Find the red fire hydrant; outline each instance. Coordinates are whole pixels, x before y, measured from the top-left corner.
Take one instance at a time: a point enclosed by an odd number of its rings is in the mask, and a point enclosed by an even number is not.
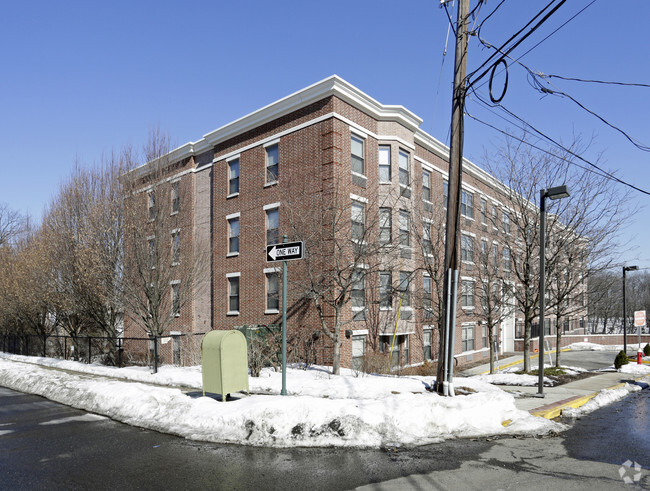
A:
[[[642,363],[643,354],[643,350],[640,348],[639,347],[637,354],[637,364],[641,365]]]

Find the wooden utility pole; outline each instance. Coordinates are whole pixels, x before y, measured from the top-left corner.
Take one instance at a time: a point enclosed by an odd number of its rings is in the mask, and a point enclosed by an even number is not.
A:
[[[452,102],[452,114],[450,140],[448,195],[446,223],[445,262],[443,317],[445,324],[441,333],[437,375],[437,391],[444,395],[453,395],[453,378],[455,326],[455,309],[458,287],[457,283],[458,273],[458,249],[460,221],[460,207],[464,130],[464,113],[466,90],[466,77],[468,34],[469,0],[459,0],[458,6],[454,74],[454,86]]]

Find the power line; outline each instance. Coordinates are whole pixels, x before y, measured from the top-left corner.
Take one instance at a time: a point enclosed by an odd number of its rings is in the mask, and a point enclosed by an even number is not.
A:
[[[566,77],[558,75],[552,74],[544,74],[540,72],[538,75],[544,78],[557,78],[568,81],[574,81],[587,83],[591,83],[611,85],[626,86],[635,87],[650,88],[650,84],[636,83],[629,83],[614,81],[607,81],[587,79],[583,79],[570,77]]]
[[[528,128],[532,130],[541,137],[576,158],[599,171],[601,176],[608,178],[642,193],[650,196],[650,192],[636,186],[619,178],[613,174],[601,168],[597,165],[572,151],[541,131],[506,108],[502,105],[497,106],[514,118],[518,120]],[[561,158],[549,152],[520,139],[502,130],[467,113],[471,118],[504,134],[545,152],[557,158]],[[474,91],[474,94],[480,102],[489,107],[497,107],[484,100]],[[564,160],[574,165],[578,165],[576,163],[562,158]]]
[[[553,15],[567,0],[562,0],[547,13],[543,13],[552,6],[555,0],[552,0],[549,4],[531,19],[527,24],[511,37],[479,66],[479,67],[466,77],[467,80],[475,79],[473,81],[468,83],[468,88],[483,77],[493,66],[491,65],[475,78],[474,75],[485,66],[496,56],[501,53],[504,58],[517,47],[526,39],[531,35]],[[534,21],[543,14],[542,19],[535,24],[530,30],[511,46],[506,49],[506,46],[534,22]]]

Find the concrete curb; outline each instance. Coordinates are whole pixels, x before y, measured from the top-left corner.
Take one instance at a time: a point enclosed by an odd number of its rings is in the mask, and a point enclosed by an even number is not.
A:
[[[499,365],[499,371],[512,366],[523,363],[523,356],[521,359],[504,365]],[[539,357],[539,353],[533,353],[529,356],[531,360]],[[556,353],[558,351],[554,350],[544,352],[544,355]],[[490,373],[489,370],[477,374],[480,375],[486,375]],[[567,352],[572,350],[567,348],[559,350],[562,352]]]
[[[569,408],[579,408],[598,395],[602,391],[598,391],[591,394],[583,396],[577,396],[569,398],[536,408],[529,411],[531,415],[548,419],[552,419],[561,416],[563,410]],[[612,390],[618,388],[624,387],[627,382],[623,382],[600,390]],[[632,379],[635,383],[648,377],[648,374]]]

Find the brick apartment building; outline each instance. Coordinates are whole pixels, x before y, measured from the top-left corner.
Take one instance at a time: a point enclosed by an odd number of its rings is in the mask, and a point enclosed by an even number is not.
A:
[[[280,263],[265,262],[265,245],[280,242],[285,234],[292,240],[304,240],[310,261],[295,261],[288,263],[288,326],[295,339],[310,339],[318,363],[331,363],[330,339],[319,334],[321,320],[305,281],[317,270],[345,269],[356,251],[367,251],[367,257],[354,257],[353,280],[340,317],[341,365],[350,367],[368,351],[388,351],[392,344],[395,364],[416,364],[436,357],[435,282],[422,263],[441,254],[434,243],[443,233],[449,148],[419,128],[422,120],[403,106],[383,105],[337,76],[332,76],[219,128],[164,155],[169,166],[164,179],[169,189],[165,198],[178,218],[170,233],[172,255],[181,257],[179,271],[201,253],[206,255],[185,302],[179,302],[182,279],[174,279],[170,295],[176,317],[166,333],[202,333],[214,329],[230,329],[246,325],[280,324]],[[472,163],[465,160],[461,201],[462,258],[460,302],[455,345],[460,363],[488,355],[487,334],[477,310],[474,294],[478,281],[476,274],[479,253],[488,254],[504,269],[510,266],[511,254],[498,237],[508,228],[510,212],[504,204],[502,183]],[[501,351],[514,351],[518,315],[514,311],[495,332]],[[151,162],[136,170],[138,176],[146,176]],[[323,316],[330,321],[336,314],[326,306]],[[153,198],[149,197],[146,206],[153,206]]]

